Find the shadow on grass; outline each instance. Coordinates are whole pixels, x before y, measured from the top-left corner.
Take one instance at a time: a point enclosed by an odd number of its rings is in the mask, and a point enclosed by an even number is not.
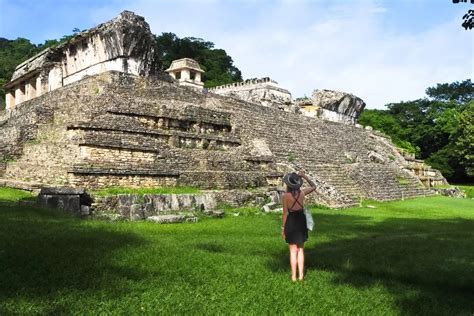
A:
[[[125,268],[114,262],[113,257],[114,253],[121,249],[135,246],[143,245],[144,241],[132,234],[110,229],[106,224],[90,225],[79,219],[51,211],[20,206],[16,203],[0,201],[0,312],[13,312],[1,304],[11,298],[17,301],[36,302],[60,300],[61,295],[72,292],[80,291],[87,295],[102,291],[113,294],[116,299],[126,292],[119,284],[128,279],[137,280],[143,278],[142,272],[129,268]],[[55,313],[67,310],[69,306],[63,306],[59,303],[53,304],[44,303],[39,312]]]
[[[322,270],[336,273],[333,283],[363,288],[382,285],[394,296],[397,307],[403,315],[470,314],[474,313],[474,221],[465,219],[439,220],[406,219],[394,218],[377,223],[368,218],[357,216],[335,215],[317,215],[315,219],[317,232],[309,238],[317,238],[318,234],[327,236],[331,241],[320,243],[305,249],[307,276],[315,270]],[[285,251],[269,261],[269,268],[274,272],[289,269],[288,255]]]

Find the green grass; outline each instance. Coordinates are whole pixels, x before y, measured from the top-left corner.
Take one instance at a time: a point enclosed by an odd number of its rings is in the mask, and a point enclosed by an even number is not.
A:
[[[306,282],[293,284],[290,280],[287,245],[279,238],[281,218],[275,214],[255,216],[228,216],[223,219],[205,219],[195,224],[160,225],[144,222],[113,222],[77,219],[55,212],[19,206],[16,201],[24,195],[0,188],[0,315],[10,314],[224,314],[387,315],[471,315],[474,311],[474,201],[467,199],[455,199],[440,196],[386,203],[364,202],[362,207],[343,210],[313,209],[316,226],[306,245]]]
[[[455,184],[454,186],[458,187],[463,190],[466,194],[466,197],[469,198],[473,199],[474,197],[474,185],[459,185]]]
[[[139,195],[150,194],[190,194],[199,193],[200,189],[193,187],[180,186],[182,187],[167,187],[145,188],[137,188],[115,187],[111,187],[98,190],[92,192],[93,195],[100,196],[112,195],[121,194],[135,194]]]

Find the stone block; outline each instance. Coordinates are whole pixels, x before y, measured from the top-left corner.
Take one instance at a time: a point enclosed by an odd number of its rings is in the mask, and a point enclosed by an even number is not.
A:
[[[157,215],[155,216],[151,216],[147,218],[148,221],[152,221],[153,222],[162,224],[167,223],[178,223],[185,222],[186,220],[186,216],[184,215]]]

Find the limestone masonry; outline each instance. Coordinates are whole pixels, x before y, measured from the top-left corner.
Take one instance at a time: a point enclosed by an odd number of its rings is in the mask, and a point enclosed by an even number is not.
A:
[[[152,36],[144,19],[125,11],[118,18],[81,34],[68,43],[20,65],[8,86],[11,90],[8,111],[0,119],[0,183],[27,182],[41,185],[92,188],[116,186],[141,187],[185,185],[211,189],[229,189],[257,187],[274,188],[281,185],[281,177],[296,165],[304,168],[317,179],[318,190],[314,198],[317,202],[336,207],[354,204],[361,198],[387,200],[430,194],[424,184],[432,185],[445,181],[441,175],[415,159],[398,151],[386,136],[353,124],[365,104],[358,98],[331,92],[327,98],[319,97],[315,91],[311,106],[338,113],[348,124],[307,116],[291,109],[291,95],[268,78],[204,91],[200,86],[188,87],[162,73],[152,76]],[[185,79],[199,81],[197,67],[193,75]],[[330,97],[338,101],[330,104],[325,100]],[[177,71],[181,67],[171,68],[168,72]],[[96,56],[93,63],[90,53]],[[88,72],[93,67],[95,75]],[[320,110],[323,115],[333,115]]]

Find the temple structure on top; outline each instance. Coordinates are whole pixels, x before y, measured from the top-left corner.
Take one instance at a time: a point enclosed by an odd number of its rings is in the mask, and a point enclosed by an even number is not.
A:
[[[180,85],[193,87],[199,89],[203,88],[204,84],[201,80],[201,76],[204,72],[201,68],[198,62],[190,58],[181,58],[183,59],[174,60],[166,71],[171,77],[177,80]]]
[[[109,71],[119,71],[125,73],[137,75],[147,75],[153,72],[154,39],[149,27],[144,18],[136,15],[132,12],[124,11],[119,16],[108,22],[101,24],[96,27],[80,33],[67,42],[52,48],[48,48],[17,66],[10,81],[5,85],[6,91],[6,109],[10,110],[20,103],[42,95],[48,92],[77,81],[85,77]]]

